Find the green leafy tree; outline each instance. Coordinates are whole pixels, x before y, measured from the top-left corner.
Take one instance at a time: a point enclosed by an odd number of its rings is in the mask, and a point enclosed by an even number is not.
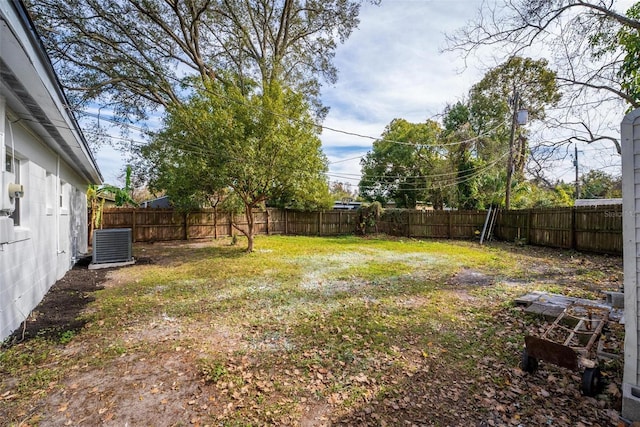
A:
[[[330,185],[330,194],[333,201],[354,201],[357,197],[357,192],[352,187],[350,183],[336,182],[331,182]]]
[[[149,163],[148,174],[151,188],[165,191],[172,200],[199,201],[206,200],[207,195],[225,192],[228,199],[241,201],[248,227],[237,229],[248,238],[247,251],[252,251],[254,242],[254,224],[253,209],[261,207],[269,200],[279,200],[285,196],[298,201],[307,200],[322,193],[327,201],[328,189],[325,177],[327,164],[308,105],[300,94],[276,82],[269,84],[265,92],[241,85],[211,81],[185,104],[170,105],[164,120],[164,129],[153,135],[152,143],[141,151]]]
[[[597,170],[591,170],[580,178],[580,184],[582,197],[588,199],[614,198],[618,198],[622,197],[622,182],[621,177],[616,177],[605,172]]]
[[[626,13],[627,18],[632,20],[639,24],[635,26],[629,25],[625,25],[620,28],[617,33],[617,39],[618,43],[622,48],[624,55],[618,72],[621,87],[632,109],[640,106],[640,3],[636,3]],[[617,46],[614,42],[608,46]]]
[[[618,2],[605,0],[507,0],[495,2],[484,2],[473,20],[448,36],[448,49],[460,52],[465,58],[470,59],[474,54],[487,48],[503,59],[514,54],[523,55],[527,52],[538,53],[542,47],[551,50],[552,68],[558,71],[557,79],[566,95],[560,106],[563,110],[555,119],[557,127],[576,129],[576,134],[558,142],[555,147],[559,148],[572,141],[591,142],[602,140],[611,140],[621,153],[619,135],[603,133],[600,124],[608,118],[602,112],[619,111],[615,116],[616,129],[625,107],[640,108],[639,86],[640,82],[636,77],[640,53],[637,42],[637,35],[640,30],[639,7],[637,3],[625,13],[617,8]]]
[[[513,111],[512,102],[517,91],[519,102],[518,108],[525,108],[528,112],[529,121],[544,120],[546,108],[557,104],[561,97],[556,80],[556,74],[548,68],[548,63],[546,59],[536,60],[516,56],[510,58],[504,63],[486,73],[481,81],[473,86],[470,92],[469,102],[470,122],[475,133],[479,135],[487,135],[482,145],[478,147],[479,157],[487,161],[505,160],[500,166],[506,164],[510,141],[510,135]],[[526,127],[517,126],[514,141],[514,168],[517,174],[522,175],[527,158],[528,148]]]
[[[315,103],[321,113],[318,99],[320,81],[336,82],[337,71],[332,62],[338,43],[345,41],[359,22],[358,17],[361,2],[345,0],[179,0],[27,0],[27,5],[65,87],[77,103],[96,102],[114,109],[119,116],[145,116],[149,110],[158,106],[168,107],[189,98],[194,77],[202,84],[213,79],[225,79],[222,71],[260,82],[283,81]]]
[[[459,209],[471,210],[481,208],[483,204],[479,190],[479,184],[482,162],[477,155],[477,136],[470,127],[470,111],[468,106],[460,101],[453,105],[449,105],[445,109],[443,121],[445,141],[450,144],[449,157],[455,171],[457,171],[454,194],[451,199]]]
[[[517,93],[518,107],[527,109],[530,121],[543,120],[546,114],[545,109],[556,104],[561,96],[556,81],[556,74],[548,68],[547,61],[513,56],[502,64],[488,71],[481,80],[472,87],[467,101],[448,106],[445,110],[443,120],[445,139],[450,147],[448,157],[457,175],[455,183],[456,190],[451,197],[459,208],[471,209],[504,204],[508,164],[511,156],[516,179],[523,182],[525,166],[528,160],[529,150],[527,130],[523,127],[515,127],[512,147],[511,139],[514,105]]]
[[[482,207],[481,196],[480,198],[478,179],[478,172],[480,164],[479,160],[473,158],[469,150],[462,145],[458,149],[454,159],[457,171],[456,192],[456,197],[458,208],[465,210],[474,210]]]
[[[539,185],[532,181],[515,182],[513,205],[514,209],[547,208],[573,206],[573,195],[574,190],[572,185],[560,183],[552,187],[543,186]]]
[[[114,197],[115,203],[118,207],[129,205],[134,206],[138,205],[132,196],[133,190],[131,183],[132,169],[128,164],[125,171],[125,186],[121,188],[110,184],[98,185],[93,184],[89,185],[86,193],[88,206],[90,215],[89,230],[89,237],[90,243],[92,238],[94,229],[102,227],[102,216],[106,197]]]
[[[475,134],[484,137],[477,140],[476,147],[478,157],[486,163],[487,170],[499,171],[501,169],[506,169],[504,189],[507,195],[507,187],[512,190],[514,180],[524,181],[524,168],[528,160],[529,151],[528,133],[526,127],[513,125],[513,109],[527,109],[530,122],[544,119],[547,107],[556,105],[561,96],[557,83],[555,72],[551,71],[546,60],[536,60],[514,56],[510,58],[504,63],[486,73],[482,80],[471,88],[469,99],[469,121]],[[510,207],[510,197],[505,197],[505,204]]]
[[[443,189],[445,186],[441,178],[443,171],[446,167],[446,151],[440,144],[441,127],[435,122],[429,120],[424,123],[415,124],[402,119],[394,119],[386,128],[381,138],[373,143],[373,150],[367,153],[361,162],[362,168],[362,176],[359,186],[359,193],[367,201],[377,201],[384,205],[393,200],[398,208],[415,208],[417,201],[428,200],[438,207],[442,207],[444,203]]]

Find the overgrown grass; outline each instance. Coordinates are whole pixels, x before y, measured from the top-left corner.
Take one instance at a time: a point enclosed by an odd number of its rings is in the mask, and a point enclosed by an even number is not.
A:
[[[532,268],[550,261],[504,245],[482,247],[472,242],[452,242],[350,237],[326,238],[272,236],[256,238],[256,252],[244,255],[242,247],[220,242],[205,247],[141,245],[135,249],[163,262],[122,269],[115,283],[98,292],[87,316],[89,323],[82,332],[65,334],[58,343],[35,340],[0,352],[1,373],[18,379],[18,390],[26,396],[64,377],[71,365],[108,366],[109,362],[128,353],[145,355],[167,352],[181,344],[200,355],[193,367],[211,387],[237,387],[248,404],[222,419],[230,425],[248,420],[261,425],[299,415],[299,402],[311,399],[333,399],[340,408],[393,392],[400,376],[419,370],[426,363],[452,366],[462,376],[475,376],[479,359],[491,357],[506,363],[515,363],[522,343],[523,329],[506,329],[504,321],[524,322],[520,311],[512,309],[511,298],[538,288],[561,292],[564,286],[530,280]],[[455,282],[456,273],[470,269],[493,278],[492,285],[477,286]],[[90,349],[77,360],[64,360],[64,345],[85,345]],[[573,283],[593,280],[595,272],[585,269],[572,271]],[[55,368],[40,369],[35,376],[31,368],[56,362]],[[233,391],[217,397],[221,403],[235,395]],[[557,265],[557,272],[567,272],[567,266]],[[215,344],[207,338],[216,333]],[[496,322],[496,312],[504,316]],[[3,382],[0,392],[10,385]]]

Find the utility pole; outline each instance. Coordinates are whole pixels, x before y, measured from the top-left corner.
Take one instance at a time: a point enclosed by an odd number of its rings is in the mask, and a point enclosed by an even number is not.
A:
[[[575,189],[576,199],[580,199],[581,197],[580,189],[579,176],[579,168],[578,155],[578,151],[577,142],[575,145],[575,155],[574,159],[575,173]]]
[[[513,111],[511,127],[509,147],[509,152],[507,169],[507,173],[505,195],[505,206],[506,210],[510,210],[511,187],[512,183],[513,171],[514,144],[515,138],[515,133],[517,124],[518,114],[519,95],[517,91],[518,90],[514,90],[513,103]]]

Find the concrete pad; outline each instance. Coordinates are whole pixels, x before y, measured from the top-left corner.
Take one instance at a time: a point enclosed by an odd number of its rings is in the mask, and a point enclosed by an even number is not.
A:
[[[524,311],[527,313],[541,315],[547,317],[555,318],[559,316],[565,309],[565,307],[557,305],[552,305],[541,303],[535,302],[526,307]]]
[[[518,306],[526,307],[525,312],[542,315],[550,317],[557,317],[564,309],[573,304],[578,304],[584,306],[590,306],[596,308],[603,308],[609,310],[609,320],[614,321],[620,321],[623,317],[623,309],[613,306],[612,303],[605,300],[600,301],[569,297],[561,295],[535,291],[518,298],[513,301]]]
[[[127,266],[135,264],[136,261],[137,260],[133,259],[130,261],[114,263],[103,263],[95,264],[93,263],[89,264],[88,269],[91,270],[101,269],[108,268],[115,268]]]

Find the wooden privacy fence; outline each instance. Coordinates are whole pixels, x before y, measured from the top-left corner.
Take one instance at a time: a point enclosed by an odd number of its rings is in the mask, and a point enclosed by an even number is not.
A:
[[[610,205],[606,206],[521,210],[513,211],[499,211],[494,234],[499,240],[512,241],[523,238],[528,244],[593,252],[621,255],[623,250],[622,229],[622,205]]]
[[[206,238],[216,238],[230,236],[237,233],[232,226],[232,221],[239,227],[246,230],[247,224],[244,215],[231,217],[213,209],[207,209],[191,212],[181,212],[170,209],[148,209],[115,208],[103,210],[102,228],[131,228],[134,242],[201,239]],[[286,211],[268,209],[267,211],[255,211],[254,232],[258,234],[272,234],[283,233],[285,228],[283,222]]]
[[[499,211],[495,222],[494,235],[497,239],[508,241],[521,240],[529,244],[603,253],[622,254],[622,205],[611,206]],[[240,228],[246,230],[246,220],[243,215],[232,218],[227,214],[211,209],[184,213],[168,209],[142,209],[116,208],[103,211],[103,228],[131,228],[134,241],[141,242],[150,241],[183,240],[224,237],[239,233],[232,225],[232,221]],[[421,238],[475,239],[483,228],[487,211],[443,211],[385,210],[380,219],[366,228],[368,232],[379,232],[391,235]],[[304,212],[275,209],[254,212],[254,234],[274,234],[331,236],[358,233],[362,219],[358,211],[330,211]]]

